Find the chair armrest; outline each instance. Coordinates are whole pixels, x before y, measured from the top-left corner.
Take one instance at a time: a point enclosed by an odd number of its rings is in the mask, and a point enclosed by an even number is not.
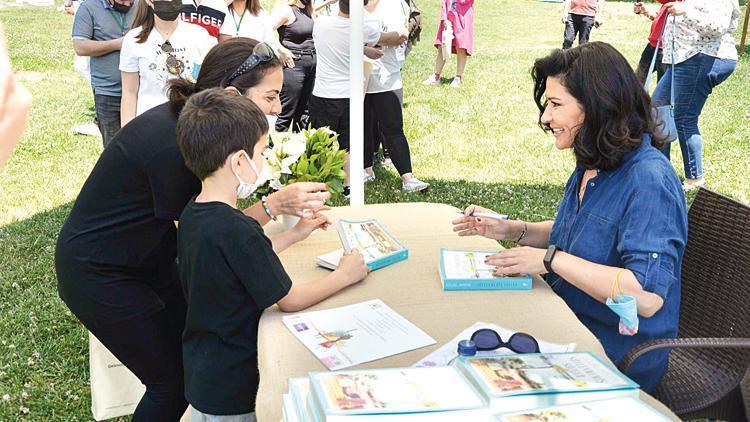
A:
[[[677,338],[673,339],[658,339],[645,342],[640,344],[628,352],[619,365],[620,369],[623,373],[627,373],[627,371],[634,361],[646,354],[653,351],[666,348],[672,349],[677,348],[707,348],[711,349],[728,348],[746,348],[750,349],[750,338]]]

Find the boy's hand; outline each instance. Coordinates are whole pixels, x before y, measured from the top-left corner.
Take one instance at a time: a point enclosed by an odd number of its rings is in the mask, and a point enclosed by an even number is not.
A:
[[[345,253],[340,260],[336,272],[340,273],[342,277],[346,280],[348,285],[354,284],[364,279],[369,273],[371,271],[369,267],[365,265],[363,256],[357,249],[353,249],[351,253]]]
[[[317,229],[327,230],[328,227],[331,223],[327,216],[315,212],[310,218],[301,218],[299,222],[290,230],[293,234],[297,242],[301,241],[309,237],[310,234]]]

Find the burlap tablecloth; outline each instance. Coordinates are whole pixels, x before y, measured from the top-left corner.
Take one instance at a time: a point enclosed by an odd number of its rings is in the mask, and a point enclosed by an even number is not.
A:
[[[603,359],[607,359],[601,344],[586,327],[582,325],[565,303],[539,278],[535,279],[532,291],[460,291],[446,292],[442,290],[438,271],[440,247],[493,250],[500,248],[496,242],[478,237],[458,237],[452,230],[451,221],[456,217],[455,208],[442,204],[420,203],[403,203],[334,208],[328,215],[335,223],[339,218],[352,219],[375,218],[409,249],[409,259],[371,273],[364,281],[342,291],[306,311],[327,309],[378,298],[438,341],[435,345],[353,367],[356,368],[408,367],[450,340],[463,330],[478,321],[497,324],[509,329],[526,332],[545,341],[563,344],[575,342],[579,351],[590,351]],[[278,422],[281,418],[282,396],[288,389],[287,378],[305,376],[312,371],[326,371],[325,367],[286,329],[281,320],[284,315],[276,306],[265,311],[259,324],[258,357],[260,384],[255,411],[260,422]],[[286,269],[294,282],[307,282],[326,275],[328,271],[315,265],[315,256],[340,248],[340,242],[334,226],[326,232],[318,231],[304,241],[291,247],[280,255]],[[641,398],[658,410],[678,420],[664,405],[642,392]],[[268,234],[281,231],[281,224],[273,223],[266,228]]]

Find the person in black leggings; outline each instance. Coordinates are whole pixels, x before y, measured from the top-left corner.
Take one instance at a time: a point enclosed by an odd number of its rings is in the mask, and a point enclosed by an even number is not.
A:
[[[313,16],[312,0],[292,0],[290,4],[275,12],[274,27],[278,29],[280,44],[291,52],[293,60],[292,66],[287,65],[284,69],[284,82],[281,94],[282,109],[275,126],[276,131],[298,130],[304,128],[306,124],[303,120],[314,85],[316,68],[316,54],[312,34],[314,25]]]
[[[84,185],[58,238],[55,255],[59,295],[76,317],[127,367],[146,385],[146,390],[133,415],[133,421],[177,421],[188,407],[184,396],[181,336],[185,324],[186,304],[176,265],[177,248],[175,223],[188,201],[200,191],[201,183],[185,166],[176,138],[176,124],[179,113],[189,96],[205,89],[221,86],[237,92],[253,101],[268,115],[277,113],[281,107],[278,98],[283,79],[281,63],[268,45],[246,38],[237,38],[220,43],[208,53],[195,83],[180,79],[170,82],[169,101],[142,114],[123,127],[102,154]],[[243,211],[264,225],[277,214],[303,215],[305,209],[320,209],[329,197],[325,184],[303,183],[288,186]]]

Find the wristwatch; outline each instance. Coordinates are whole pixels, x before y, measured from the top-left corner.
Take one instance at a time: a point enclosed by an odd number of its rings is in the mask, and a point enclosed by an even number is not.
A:
[[[543,262],[544,266],[548,273],[553,274],[555,273],[552,269],[552,262],[558,249],[556,245],[549,245],[546,253],[544,257]]]

